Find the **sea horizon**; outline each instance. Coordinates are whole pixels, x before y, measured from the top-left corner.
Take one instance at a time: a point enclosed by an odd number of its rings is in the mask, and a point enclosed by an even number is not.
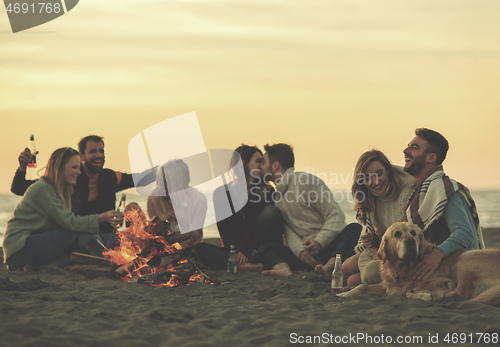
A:
[[[483,228],[500,228],[500,209],[497,207],[500,206],[500,189],[483,189],[471,190],[471,193],[476,203],[481,224]],[[22,197],[11,194],[0,194],[0,236],[3,240],[3,235],[5,231],[8,220],[11,218],[13,210]],[[352,209],[352,198],[346,190],[342,191],[337,190],[333,192],[335,198],[345,215],[347,223],[355,222],[355,213]],[[124,192],[127,196],[127,203],[132,202],[138,203],[145,212],[147,208],[147,196],[140,195],[133,188],[125,191],[117,193],[117,201]],[[215,223],[204,227],[204,238],[219,238],[217,227]],[[213,212],[207,211],[207,220],[214,220]]]

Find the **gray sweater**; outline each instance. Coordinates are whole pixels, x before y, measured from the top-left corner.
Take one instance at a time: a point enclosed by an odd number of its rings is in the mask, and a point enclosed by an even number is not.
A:
[[[23,198],[16,207],[11,218],[8,222],[3,241],[4,260],[6,261],[12,255],[22,249],[25,245],[27,238],[34,232],[46,231],[60,228],[75,232],[83,232],[95,234],[97,235],[99,230],[98,215],[78,216],[68,210],[51,185],[42,179],[30,186]]]

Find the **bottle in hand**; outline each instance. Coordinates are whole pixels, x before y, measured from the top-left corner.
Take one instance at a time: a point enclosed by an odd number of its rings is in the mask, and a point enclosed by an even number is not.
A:
[[[36,149],[34,137],[34,135],[33,133],[30,137],[30,139],[28,147],[30,149],[32,157],[31,156],[31,160],[28,164],[28,167],[32,168],[36,168],[37,166],[36,160],[36,156],[38,153],[38,151]]]
[[[341,254],[336,254],[335,266],[333,272],[332,271],[331,292],[334,293],[340,293],[343,287],[343,276],[342,267]]]
[[[227,272],[230,273],[230,272],[235,273],[237,272],[237,267],[236,258],[235,245],[231,245],[230,248],[230,252],[229,257],[227,263]]]
[[[121,197],[120,202],[118,206],[117,211],[123,214],[125,213],[126,199],[126,195],[124,192]],[[118,230],[122,230],[126,228],[126,221],[124,217],[123,224]]]

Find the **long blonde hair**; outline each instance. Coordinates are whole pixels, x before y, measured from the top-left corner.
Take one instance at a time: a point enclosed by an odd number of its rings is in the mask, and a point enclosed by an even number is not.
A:
[[[71,196],[73,192],[73,186],[64,184],[63,175],[64,166],[68,163],[71,158],[78,156],[78,152],[74,149],[69,147],[64,147],[56,150],[52,153],[46,166],[45,174],[42,178],[53,187],[57,194],[61,199],[68,210],[71,211]]]
[[[373,211],[375,207],[373,197],[369,192],[366,185],[366,180],[360,179],[359,178],[364,176],[366,168],[372,161],[379,161],[385,168],[387,172],[389,181],[389,187],[387,193],[384,198],[390,201],[396,199],[399,195],[401,191],[401,186],[394,168],[389,160],[384,153],[376,149],[372,149],[362,154],[359,158],[355,167],[352,188],[352,192],[354,203],[354,210],[368,212]]]

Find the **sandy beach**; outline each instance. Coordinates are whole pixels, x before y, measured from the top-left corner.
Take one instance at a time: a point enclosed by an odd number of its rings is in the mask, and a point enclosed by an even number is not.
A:
[[[464,341],[463,345],[492,345],[500,331],[500,308],[450,299],[435,304],[396,297],[364,296],[352,299],[340,299],[329,293],[329,280],[311,272],[297,272],[288,279],[264,278],[254,272],[240,272],[231,275],[223,271],[206,271],[222,283],[219,287],[201,284],[171,288],[155,288],[145,285],[127,283],[103,276],[94,278],[51,265],[30,273],[9,273],[3,265],[0,271],[0,292],[1,346],[276,346],[282,346],[304,342],[317,342],[321,345],[445,345],[447,337]],[[500,248],[500,229],[487,229],[484,233],[488,248]]]

